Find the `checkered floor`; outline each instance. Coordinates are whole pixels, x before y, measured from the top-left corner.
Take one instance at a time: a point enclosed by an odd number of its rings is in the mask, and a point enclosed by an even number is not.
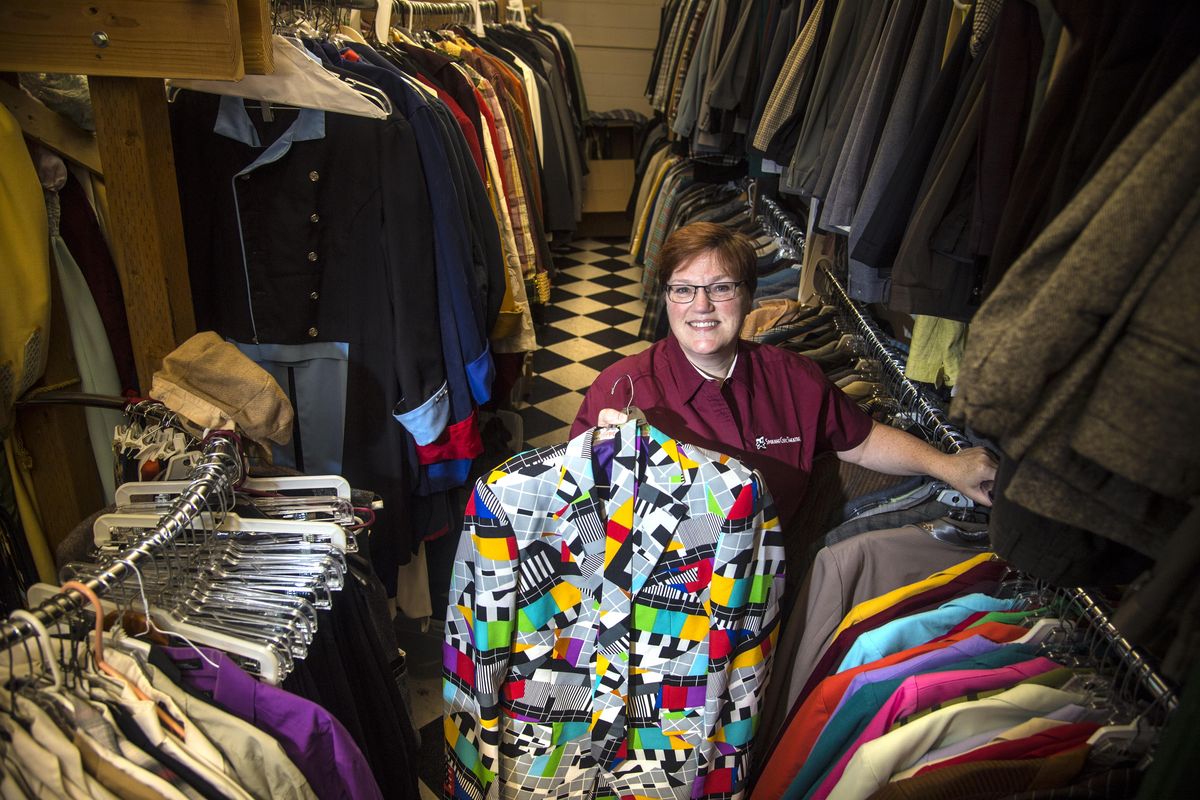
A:
[[[625,356],[639,352],[650,345],[637,337],[644,306],[640,298],[642,267],[631,267],[627,240],[581,240],[572,243],[569,250],[555,251],[557,272],[543,324],[536,329],[539,348],[532,357],[534,376],[525,398],[529,404],[518,407],[523,418],[526,448],[565,442],[584,395],[601,370]]]

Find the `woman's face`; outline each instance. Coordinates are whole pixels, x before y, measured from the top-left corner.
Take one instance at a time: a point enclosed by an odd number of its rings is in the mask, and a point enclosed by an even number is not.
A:
[[[677,303],[667,299],[666,304],[669,323],[672,332],[690,361],[700,367],[722,367],[732,359],[743,320],[749,311],[751,299],[744,285],[738,287],[733,299],[714,303],[705,290],[698,290],[690,302]],[[668,281],[669,285],[689,284],[695,286],[705,286],[715,283],[736,281],[726,267],[711,252],[699,255],[676,269]]]

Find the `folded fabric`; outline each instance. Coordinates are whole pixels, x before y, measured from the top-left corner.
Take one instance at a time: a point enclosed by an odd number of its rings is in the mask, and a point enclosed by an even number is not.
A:
[[[900,781],[914,776],[927,766],[948,761],[968,752],[999,742],[1020,739],[1055,727],[1072,724],[1085,720],[1088,712],[1080,706],[1069,704],[1043,717],[1036,717],[1018,725],[1005,728],[995,728],[970,737],[950,745],[931,751],[920,758],[909,768],[892,776],[890,782]],[[977,697],[976,699],[1000,693],[996,690]]]
[[[873,800],[980,800],[1005,797],[1015,792],[1045,790],[1064,786],[1077,777],[1087,759],[1088,748],[1084,746],[1049,757],[1037,759],[989,761],[958,765],[948,769],[888,784],[869,796]]]
[[[265,446],[270,442],[286,445],[292,436],[293,410],[287,396],[273,377],[213,331],[206,331],[194,335],[164,358],[162,368],[154,373],[151,394],[169,408],[199,427],[205,429],[226,429],[234,427],[245,436]]]
[[[996,742],[939,762],[927,765],[918,771],[918,776],[959,764],[992,760],[1007,760],[1046,757],[1083,745],[1100,726],[1090,721],[1057,726],[1038,732],[1027,737]]]
[[[1014,686],[1026,677],[1043,673],[1058,667],[1056,663],[1045,658],[1032,658],[991,669],[985,667],[991,663],[996,663],[1004,656],[1016,658],[1035,651],[1024,646],[1012,645],[976,660],[974,665],[963,664],[963,669],[911,676],[903,680],[869,720],[861,728],[853,743],[842,751],[841,755],[811,796],[817,800],[825,800],[841,777],[854,754],[865,744],[887,734],[893,721],[904,715],[941,701],[959,696],[965,692],[984,691]],[[888,684],[878,684],[882,688]]]
[[[821,656],[800,693],[800,697],[806,697],[824,677],[830,673],[862,634],[875,629],[894,619],[933,607],[946,600],[973,591],[993,591],[998,587],[1000,579],[1007,570],[1007,565],[1002,561],[972,559],[969,563],[975,565],[944,582],[930,588],[915,593],[862,619],[839,633]],[[990,553],[978,559],[990,558]]]
[[[889,677],[906,677],[909,673],[903,669],[918,671],[995,649],[994,644],[1013,641],[1028,633],[1023,627],[990,623],[974,630],[923,645],[892,655],[872,665],[867,665],[828,677],[802,702],[794,706],[771,750],[764,759],[764,765],[754,790],[757,797],[780,797],[805,761],[826,723],[835,712],[845,692],[855,678],[872,670],[889,668],[913,661],[908,667],[902,667]]]
[[[863,745],[850,760],[840,780],[828,796],[834,800],[869,797],[878,789],[888,783],[890,776],[903,769],[929,750],[958,741],[985,730],[1005,724],[1013,725],[1073,703],[1078,704],[1084,699],[1083,695],[1035,685],[1019,685],[995,697],[942,709]],[[966,764],[951,769],[963,769]]]

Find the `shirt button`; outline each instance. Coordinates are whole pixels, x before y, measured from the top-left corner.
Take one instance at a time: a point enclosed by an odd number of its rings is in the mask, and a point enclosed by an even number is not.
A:
[[[318,260],[318,254],[314,251],[310,251],[307,256],[307,258],[310,262],[314,262]]]
[[[317,223],[321,220],[317,213],[310,214],[310,221],[313,223]]]
[[[317,171],[313,170],[308,173],[309,181],[315,182],[319,180],[320,176]]]
[[[314,338],[318,335],[318,329],[315,327],[310,327],[307,332],[307,336]]]
[[[319,299],[319,293],[315,291],[314,291],[309,294],[310,300],[311,300],[315,301]]]
[[[249,180],[250,176],[247,174],[243,174],[238,176],[239,180],[245,181]]]

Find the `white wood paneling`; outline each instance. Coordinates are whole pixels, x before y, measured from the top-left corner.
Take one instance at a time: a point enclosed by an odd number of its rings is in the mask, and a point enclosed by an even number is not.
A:
[[[600,0],[545,0],[543,4],[544,16],[565,25],[571,32],[578,54],[589,106],[594,112],[629,107],[650,115],[651,110],[643,94],[651,65],[657,37],[662,0],[622,0],[611,2]]]

